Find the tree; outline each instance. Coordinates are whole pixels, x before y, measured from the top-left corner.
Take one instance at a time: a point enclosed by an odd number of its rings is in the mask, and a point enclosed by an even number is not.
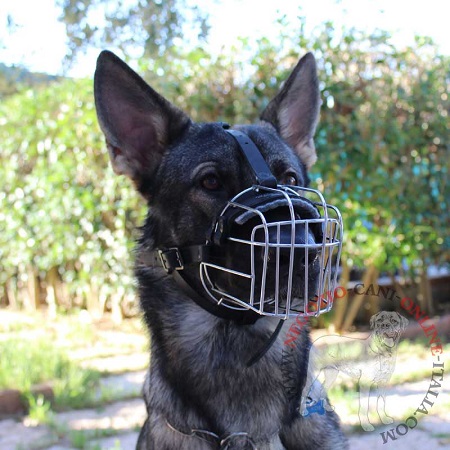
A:
[[[118,2],[113,0],[57,0],[58,4],[62,9],[61,21],[65,24],[68,40],[69,51],[67,57],[69,62],[74,60],[79,52],[85,50],[91,46],[102,48],[109,46],[122,50],[125,55],[143,56],[147,58],[155,58],[168,52],[178,37],[185,44],[191,39],[202,38],[208,33],[207,16],[196,6],[190,6],[186,0],[137,0],[133,3]],[[189,23],[191,32],[187,32],[185,25]]]
[[[39,273],[42,279],[56,267],[74,301],[68,301],[65,306],[70,307],[77,302],[82,306],[99,299],[122,299],[133,294],[130,254],[133,246],[133,238],[143,206],[137,195],[126,180],[113,176],[104,142],[97,124],[91,80],[67,80],[33,90],[27,89],[6,99],[0,106],[0,138],[3,144],[0,159],[0,286],[12,280],[26,280],[30,273]]]

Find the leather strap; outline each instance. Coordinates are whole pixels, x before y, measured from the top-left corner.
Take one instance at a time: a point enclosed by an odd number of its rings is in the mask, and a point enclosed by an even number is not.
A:
[[[219,318],[227,320],[231,320],[241,325],[252,325],[262,316],[251,310],[236,310],[221,306],[206,298],[191,287],[185,280],[181,273],[177,271],[173,273],[174,278],[178,286],[199,306],[208,312]]]
[[[256,177],[257,184],[267,187],[277,189],[277,181],[270,170],[260,151],[251,139],[245,133],[231,129],[225,129],[224,131],[231,135],[238,143],[252,170]]]
[[[281,318],[277,326],[267,342],[253,355],[247,363],[247,367],[251,367],[251,366],[259,361],[267,352],[273,344],[278,336],[286,320],[282,319]]]
[[[161,266],[168,274],[172,274],[175,271],[183,270],[186,266],[197,263],[209,261],[211,245],[203,244],[177,248],[175,247],[167,249],[145,252],[141,254],[140,261],[149,266]]]
[[[209,257],[210,246],[206,245],[197,245],[179,248],[173,248],[165,250],[151,251],[141,253],[139,261],[147,266],[160,267],[173,276],[176,283],[196,304],[208,312],[219,318],[227,320],[231,320],[241,325],[246,325],[253,324],[262,316],[251,310],[236,310],[221,306],[215,303],[211,300],[200,294],[188,284],[181,272],[186,266],[206,261]]]

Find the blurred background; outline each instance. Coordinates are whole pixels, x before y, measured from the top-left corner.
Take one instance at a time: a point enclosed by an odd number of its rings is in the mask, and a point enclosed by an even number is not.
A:
[[[315,139],[319,160],[312,170],[312,186],[322,191],[329,203],[339,206],[344,219],[345,233],[340,284],[348,294],[337,300],[332,313],[321,317],[314,326],[342,333],[365,332],[370,317],[380,309],[402,311],[393,294],[411,297],[422,312],[437,320],[442,341],[448,340],[450,300],[449,239],[449,122],[450,40],[448,25],[450,6],[447,0],[410,1],[364,0],[279,1],[262,5],[257,1],[113,0],[3,0],[0,5],[0,288],[0,418],[0,449],[133,448],[136,430],[145,413],[138,398],[144,367],[148,364],[146,332],[141,325],[132,272],[132,250],[146,207],[126,178],[114,177],[95,115],[92,80],[97,54],[106,47],[121,56],[157,90],[198,121],[225,121],[231,123],[254,122],[298,60],[308,50],[317,58],[322,100],[321,118]],[[418,325],[404,351],[424,360],[427,342]],[[410,360],[397,384],[429,378],[429,364],[414,370]],[[109,411],[99,418],[89,409],[101,406]],[[343,383],[336,398],[353,387]],[[450,430],[444,432],[444,441],[450,437]]]

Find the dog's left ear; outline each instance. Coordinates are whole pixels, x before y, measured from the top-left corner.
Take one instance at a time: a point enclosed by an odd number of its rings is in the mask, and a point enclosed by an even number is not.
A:
[[[278,94],[268,105],[262,114],[261,119],[270,123],[274,126],[285,141],[291,146],[308,169],[314,164],[317,158],[313,138],[318,120],[320,105],[320,95],[315,58],[311,53],[307,53],[298,63]]]

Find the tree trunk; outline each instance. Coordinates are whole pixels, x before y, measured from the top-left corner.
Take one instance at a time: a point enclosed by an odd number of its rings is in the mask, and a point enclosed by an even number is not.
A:
[[[353,300],[346,315],[342,328],[342,331],[347,331],[353,324],[358,312],[367,296],[363,295],[358,295],[353,297]],[[378,269],[374,265],[370,265],[366,270],[363,277],[362,282],[366,289],[371,283],[377,280],[378,274]]]
[[[34,266],[30,265],[27,268],[27,274],[28,278],[27,282],[28,292],[28,299],[26,307],[29,311],[34,312],[38,310],[40,302],[40,288],[38,275],[37,270]]]
[[[391,276],[392,284],[397,294],[399,294],[401,298],[403,298],[407,297],[405,290],[403,288],[402,284],[398,282],[395,276]]]
[[[348,304],[348,296],[347,287],[350,280],[350,276],[351,268],[343,259],[341,263],[342,267],[342,273],[339,282],[339,286],[345,289],[345,294],[343,298],[336,299],[334,307],[334,315],[333,326],[336,331],[341,332],[342,325],[347,308]]]
[[[18,310],[17,291],[17,280],[14,278],[10,278],[6,283],[6,291],[9,307],[14,310]]]
[[[121,303],[123,296],[117,293],[111,296],[111,305],[112,319],[115,324],[121,324],[123,320],[123,316],[121,307]]]
[[[419,294],[418,298],[421,309],[426,311],[430,317],[435,314],[435,310],[433,301],[431,288],[431,284],[428,278],[428,272],[427,268],[424,263],[422,272],[420,275],[419,290]]]
[[[55,318],[57,314],[57,306],[60,300],[59,297],[59,277],[58,268],[54,265],[47,273],[47,299],[49,318]]]
[[[94,285],[92,285],[86,289],[86,307],[91,316],[95,319],[99,319],[103,316],[103,311],[101,311],[100,293],[98,287]]]

